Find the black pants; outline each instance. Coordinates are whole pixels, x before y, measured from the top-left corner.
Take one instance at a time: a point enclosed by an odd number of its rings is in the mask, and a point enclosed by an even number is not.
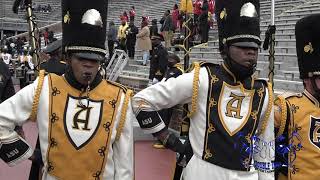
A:
[[[40,161],[36,162],[32,162],[32,163],[29,175],[29,180],[38,180],[39,178],[39,174],[41,170],[42,165],[43,167],[41,155],[39,136],[37,139],[37,141],[36,145],[35,150],[37,150],[38,154],[34,154],[37,156],[37,155],[41,157],[38,158],[41,159]]]
[[[135,46],[133,45],[127,44],[128,55],[130,59],[131,57],[133,60],[135,53]]]
[[[208,23],[203,23],[205,24],[200,24],[201,41],[201,43],[205,43],[209,41],[208,40],[209,27]]]
[[[108,40],[108,44],[109,56],[109,61],[111,59],[113,54],[114,48],[114,41],[112,40]]]
[[[130,21],[134,21],[135,16],[130,16]]]

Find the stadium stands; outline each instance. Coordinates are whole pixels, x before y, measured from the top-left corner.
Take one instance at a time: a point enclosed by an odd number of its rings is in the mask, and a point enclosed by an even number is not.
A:
[[[302,17],[307,15],[320,12],[320,0],[275,0],[275,22],[277,29],[276,34],[275,61],[275,79],[274,84],[277,91],[284,91],[288,90],[293,91],[300,91],[303,87],[300,81],[296,56],[294,28],[296,21]],[[172,9],[175,0],[133,0],[129,1],[121,0],[111,0],[109,3],[108,21],[113,20],[117,25],[121,22],[119,17],[124,11],[128,11],[132,5],[136,8],[136,19],[135,23],[139,28],[142,15],[146,15],[153,19],[160,19],[163,13],[167,9]],[[137,50],[135,60],[130,60],[128,65],[125,68],[119,79],[120,82],[133,88],[137,91],[147,86],[149,69],[140,65],[142,58],[142,53]],[[190,54],[191,62],[196,61],[206,61],[210,62],[221,63],[221,61],[218,49],[217,30],[211,29],[209,34],[210,38],[207,46],[193,48]],[[48,13],[40,13],[36,14],[39,21],[56,22],[61,18],[60,0],[34,0],[34,3],[39,3],[50,4],[52,7],[52,11]],[[23,22],[23,15],[16,15],[11,12],[12,0],[0,0],[2,3],[0,17],[1,17],[0,24],[12,20],[17,27],[16,22]],[[260,0],[261,10],[261,36],[263,40],[266,29],[270,23],[271,0]],[[268,67],[268,51],[260,50],[259,61],[257,68],[260,78],[267,78],[269,72]],[[182,59],[183,57],[183,52],[177,52]],[[59,38],[62,34],[56,34]]]

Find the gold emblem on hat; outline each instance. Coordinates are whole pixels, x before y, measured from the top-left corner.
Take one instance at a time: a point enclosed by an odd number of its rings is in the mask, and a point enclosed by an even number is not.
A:
[[[226,8],[224,8],[220,13],[220,19],[223,19],[227,17],[227,15]]]
[[[69,25],[70,21],[70,14],[68,10],[67,12],[64,16],[64,23],[68,23]]]
[[[314,50],[310,41],[309,44],[304,46],[304,51],[305,53],[309,53],[312,54]]]

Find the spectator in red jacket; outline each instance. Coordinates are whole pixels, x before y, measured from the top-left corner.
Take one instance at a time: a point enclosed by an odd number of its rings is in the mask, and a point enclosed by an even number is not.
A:
[[[202,12],[201,8],[202,6],[202,1],[200,0],[196,0],[193,5],[194,7],[194,20],[195,24],[198,23],[199,20],[198,19],[200,15]]]
[[[128,22],[128,18],[129,19],[126,11],[125,10],[121,16],[120,15],[120,20],[123,21]]]
[[[178,6],[176,3],[173,8],[172,15],[173,25],[175,30],[178,29],[180,29],[179,15],[179,11]]]
[[[130,20],[131,21],[129,22],[134,21],[135,15],[136,15],[135,8],[134,6],[131,6],[131,10],[129,12]]]

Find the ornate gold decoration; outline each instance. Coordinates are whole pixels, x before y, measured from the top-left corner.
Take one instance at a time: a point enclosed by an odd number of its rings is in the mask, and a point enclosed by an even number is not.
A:
[[[262,124],[260,129],[257,134],[259,135],[264,133],[265,130],[267,126],[271,112],[272,110],[274,98],[273,95],[272,85],[269,81],[267,86],[268,92],[268,104],[266,113],[264,119],[262,120]]]
[[[223,19],[227,17],[227,15],[226,8],[224,8],[220,13],[220,19]]]
[[[254,120],[257,120],[257,116],[258,112],[257,111],[253,111],[252,113],[251,111],[251,115]]]
[[[204,158],[207,159],[211,158],[213,156],[211,152],[210,153],[210,149],[206,149]]]
[[[314,50],[312,46],[312,44],[313,43],[309,42],[310,43],[304,46],[304,51],[305,53],[309,53],[312,54]]]
[[[128,90],[125,95],[125,98],[122,111],[121,110],[121,115],[119,124],[117,129],[116,138],[114,139],[119,140],[125,123],[126,119],[126,114],[130,99],[132,97],[133,93],[133,91],[132,90]]]
[[[65,23],[69,24],[71,19],[69,11],[67,11],[66,15],[65,13],[63,20],[64,18],[64,23],[67,24]]]
[[[97,52],[105,54],[107,53],[107,51],[103,49],[99,48],[84,46],[66,46],[65,49],[66,52],[68,52],[68,50],[73,50],[86,51]]]
[[[209,106],[212,107],[216,105],[217,105],[217,101],[214,100],[214,98],[211,98],[210,101]]]
[[[257,91],[260,98],[261,97],[263,96],[264,88],[261,88]]]
[[[200,68],[200,64],[197,62],[195,63],[194,64],[194,69],[195,73],[194,71],[193,86],[193,91],[191,105],[191,110],[188,112],[187,117],[191,118],[190,117],[194,114],[192,113],[195,113],[197,109],[197,101],[199,89],[198,83],[199,81]]]
[[[261,41],[260,37],[253,35],[247,34],[243,34],[241,35],[237,35],[230,37],[227,38],[227,41],[235,39],[246,38],[254,39],[260,41]]]
[[[211,79],[212,77],[211,82],[213,84],[219,81],[219,78],[216,77],[216,75],[211,75]]]
[[[209,123],[208,133],[211,133],[215,131],[215,127],[214,127],[213,123]]]
[[[30,116],[29,120],[30,119],[32,121],[36,121],[37,119],[37,113],[40,97],[43,84],[45,75],[45,70],[40,70],[39,75],[37,87],[34,95],[32,106],[32,110]]]
[[[250,133],[246,136],[245,135],[245,139],[247,140],[247,142],[251,144],[251,134]]]

